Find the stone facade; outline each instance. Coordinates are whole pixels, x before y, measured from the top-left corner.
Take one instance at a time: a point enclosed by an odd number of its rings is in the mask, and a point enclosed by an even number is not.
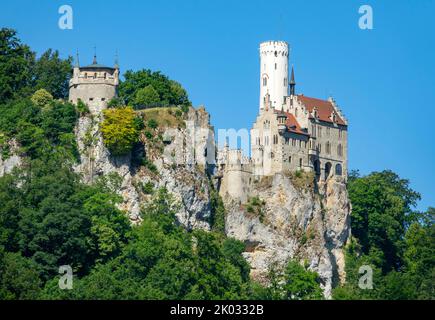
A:
[[[117,89],[119,82],[119,68],[116,63],[113,68],[98,64],[95,55],[93,62],[91,65],[81,67],[79,66],[78,57],[76,64],[73,69],[73,74],[69,84],[69,100],[73,103],[77,103],[79,99],[83,102],[88,105],[90,112],[97,115],[103,109],[107,107],[107,103],[113,98],[117,96]]]

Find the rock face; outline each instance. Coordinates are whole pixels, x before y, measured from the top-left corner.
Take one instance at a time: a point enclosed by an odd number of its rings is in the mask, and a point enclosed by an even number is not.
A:
[[[154,189],[161,187],[166,187],[176,200],[179,209],[176,215],[179,222],[188,229],[197,228],[208,230],[211,211],[209,195],[209,180],[206,173],[205,159],[203,155],[206,148],[211,149],[207,141],[214,141],[213,133],[200,135],[204,132],[212,132],[209,127],[209,115],[202,109],[196,110],[191,108],[186,117],[185,125],[179,128],[167,127],[160,128],[163,142],[160,142],[163,150],[156,151],[149,141],[142,136],[142,143],[139,147],[134,149],[132,154],[120,157],[113,157],[104,145],[99,126],[101,120],[98,115],[89,115],[80,117],[75,131],[82,161],[74,169],[81,174],[84,182],[89,183],[101,176],[116,174],[121,178],[121,185],[118,192],[124,198],[119,207],[127,212],[131,221],[138,224],[141,220],[140,215],[141,207],[147,203],[151,196],[142,188],[148,183],[152,185]],[[139,155],[144,157],[157,168],[153,170],[135,163],[134,158]]]
[[[0,155],[0,177],[11,172],[14,168],[21,165],[22,161],[22,159],[18,153],[18,145],[15,139],[11,139],[8,143],[9,151],[10,155],[7,157],[3,158],[1,154]]]
[[[343,248],[350,234],[350,206],[344,181],[339,177],[331,177],[325,182],[317,186],[312,185],[296,187],[290,175],[282,174],[277,174],[272,177],[265,177],[252,185],[251,197],[257,197],[262,201],[261,212],[249,213],[246,207],[231,199],[225,199],[227,209],[226,224],[226,232],[228,236],[234,237],[246,243],[246,251],[244,255],[252,267],[251,272],[252,277],[261,282],[267,282],[267,272],[270,265],[275,262],[282,266],[291,258],[307,262],[310,269],[318,272],[322,282],[322,286],[326,297],[330,297],[332,286],[345,279],[344,266]]]

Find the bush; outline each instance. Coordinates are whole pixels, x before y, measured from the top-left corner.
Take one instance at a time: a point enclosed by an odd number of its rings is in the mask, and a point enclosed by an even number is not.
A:
[[[154,119],[150,119],[147,124],[149,128],[150,127],[152,129],[156,129],[158,126],[158,124],[156,120]]]
[[[142,190],[145,194],[153,194],[154,190],[154,184],[150,181],[149,181],[144,184],[143,183]]]
[[[136,126],[135,119],[136,115],[131,107],[123,107],[125,108],[103,110],[104,120],[101,124],[101,131],[103,135],[104,143],[113,155],[124,155],[131,151],[134,144],[138,139],[139,133]]]
[[[48,105],[53,101],[53,97],[47,90],[43,89],[39,89],[32,95],[31,100],[34,104],[40,107],[44,107]]]

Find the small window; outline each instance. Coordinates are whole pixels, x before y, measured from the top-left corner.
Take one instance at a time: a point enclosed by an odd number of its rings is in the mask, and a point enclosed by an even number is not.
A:
[[[275,71],[277,68],[277,63],[275,63]]]
[[[85,73],[84,76],[85,80],[88,76],[87,73]]]
[[[94,73],[94,78],[97,78],[97,73]]]
[[[263,79],[263,86],[267,86],[267,79],[265,76]]]
[[[93,98],[89,98],[89,101],[93,101],[95,99]]]
[[[290,155],[288,159],[290,160],[288,160],[290,164],[292,160],[292,157]]]
[[[301,157],[299,160],[299,167],[302,168],[303,159]]]
[[[105,101],[106,99],[105,98],[101,98],[101,101]]]

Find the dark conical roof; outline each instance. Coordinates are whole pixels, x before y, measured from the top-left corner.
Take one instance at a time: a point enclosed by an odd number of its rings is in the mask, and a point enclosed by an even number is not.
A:
[[[291,77],[290,84],[294,84],[292,85],[296,84],[295,79],[294,72],[294,68],[292,65]]]

